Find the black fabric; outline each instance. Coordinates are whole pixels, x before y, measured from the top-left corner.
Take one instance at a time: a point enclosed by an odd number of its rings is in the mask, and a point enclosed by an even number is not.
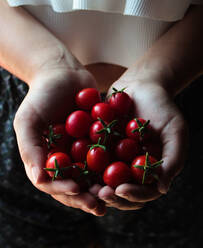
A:
[[[13,120],[15,112],[22,101],[28,90],[26,85],[8,72],[0,68],[0,247],[9,248],[23,247],[30,248],[34,247],[43,248],[49,247],[58,248],[90,247],[121,248],[125,247],[148,248],[160,247],[175,248],[184,247],[188,248],[198,247],[199,242],[203,241],[203,218],[201,201],[202,199],[203,173],[202,136],[203,138],[202,116],[203,98],[202,100],[203,79],[201,78],[195,82],[181,93],[176,99],[176,103],[180,108],[189,124],[190,132],[190,147],[187,162],[184,169],[181,173],[174,181],[168,194],[155,201],[146,204],[144,208],[138,211],[121,211],[109,208],[105,217],[95,217],[78,210],[66,207],[56,201],[49,196],[36,189],[30,182],[26,176],[22,162],[19,154],[14,131],[13,130]]]

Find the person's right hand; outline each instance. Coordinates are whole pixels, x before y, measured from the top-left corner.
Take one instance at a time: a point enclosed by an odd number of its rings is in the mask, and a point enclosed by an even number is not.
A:
[[[19,108],[15,116],[14,123],[14,128],[16,133],[20,154],[24,164],[26,173],[32,184],[40,190],[50,195],[55,199],[64,204],[70,207],[79,208],[89,213],[96,215],[103,215],[105,212],[105,207],[103,203],[99,201],[90,193],[80,193],[79,187],[73,180],[69,179],[57,180],[53,181],[48,178],[44,169],[47,156],[42,137],[42,132],[51,124],[64,122],[68,114],[72,109],[76,92],[83,88],[90,87],[95,87],[95,81],[89,72],[84,69],[72,70],[66,68],[54,69],[42,73],[34,78],[30,84],[29,91]]]

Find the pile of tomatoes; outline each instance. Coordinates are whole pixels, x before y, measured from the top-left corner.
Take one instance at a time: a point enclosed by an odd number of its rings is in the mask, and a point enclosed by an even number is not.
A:
[[[53,180],[71,178],[79,184],[82,190],[86,190],[93,184],[97,183],[115,188],[119,185],[124,183],[147,184],[153,183],[158,179],[161,168],[162,161],[157,161],[157,159],[142,148],[151,138],[153,131],[149,121],[133,116],[134,110],[134,105],[132,100],[129,95],[125,92],[125,88],[120,90],[113,88],[113,93],[102,102],[100,94],[95,88],[86,88],[77,93],[75,98],[76,110],[68,115],[65,123],[50,125],[48,130],[44,132],[44,137],[48,148],[48,152],[45,170]]]

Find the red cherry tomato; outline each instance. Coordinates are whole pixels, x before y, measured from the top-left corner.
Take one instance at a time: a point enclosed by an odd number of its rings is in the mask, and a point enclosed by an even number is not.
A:
[[[73,165],[72,174],[71,178],[80,186],[81,191],[83,191],[87,190],[91,183],[91,177],[90,173],[86,169],[85,163],[78,162],[71,165]]]
[[[101,143],[107,145],[111,144],[115,138],[116,134],[118,135],[118,133],[116,129],[117,124],[118,124],[117,120],[115,120],[109,123],[105,122],[101,119],[99,121],[95,121],[91,126],[90,129],[89,136],[93,143],[97,143],[99,138],[101,138]]]
[[[160,166],[163,161],[157,161],[157,159],[147,154],[148,155],[142,155],[135,158],[132,163],[131,168],[132,175],[135,180],[138,184],[149,184],[153,183],[157,178],[158,180],[158,175],[160,172],[161,168]]]
[[[114,92],[113,92],[108,100],[109,103],[112,108],[116,113],[118,116],[127,115],[131,110],[131,108],[133,104],[132,100],[127,93],[124,92],[124,90],[125,88],[119,91],[114,88],[113,87]]]
[[[101,172],[106,168],[109,163],[109,155],[107,151],[101,146],[96,147],[96,145],[93,146],[95,147],[90,148],[90,149],[87,154],[87,165],[89,170],[96,172]]]
[[[80,177],[81,176],[83,171],[85,168],[85,163],[79,162],[75,162],[77,163],[72,163],[73,167],[71,175],[72,179],[76,180],[77,181]]]
[[[79,139],[75,141],[74,141],[71,148],[71,156],[75,162],[84,162],[86,160],[86,156],[89,149],[88,145],[92,144],[90,143],[92,142],[88,139]]]
[[[102,119],[102,120],[107,122],[108,123],[112,121],[113,119],[114,121],[115,114],[113,110],[109,104],[107,103],[98,103],[94,105],[92,109],[91,114],[93,119],[96,120],[98,119],[98,117]]]
[[[145,141],[150,138],[150,133],[152,132],[152,128],[149,123],[149,121],[147,121],[141,118],[136,118],[130,121],[129,121],[126,127],[126,133],[127,137],[137,140],[142,140],[144,139]]]
[[[141,149],[139,142],[137,140],[129,139],[131,138],[126,138],[121,140],[117,143],[117,145],[115,151],[116,152],[116,156],[121,160],[128,162],[128,161],[132,161],[132,159],[140,153]]]
[[[47,141],[48,147],[49,149],[57,147],[63,147],[65,148],[70,142],[70,138],[67,133],[66,131],[65,124],[57,124],[53,125],[50,125],[48,130],[45,131],[45,136]]]
[[[76,110],[78,111],[75,111],[69,115],[66,121],[66,130],[68,134],[76,138],[82,138],[86,136],[89,132],[89,129],[92,122],[91,116],[86,112],[81,110]]]
[[[76,95],[76,103],[78,107],[85,110],[89,110],[97,103],[101,102],[101,99],[100,94],[97,89],[93,88],[86,88],[82,90]]]
[[[102,130],[104,127],[100,121],[96,121],[91,125],[90,129],[89,136],[91,140],[93,143],[97,143],[99,138],[101,138],[101,142],[103,143],[104,142],[105,134],[104,132],[100,133],[97,133],[97,132]]]
[[[130,169],[127,164],[126,164],[122,162],[118,161],[111,164],[106,168],[103,175],[103,179],[105,183],[106,184],[113,188],[115,188],[119,185],[124,183],[128,183],[131,179],[131,173]]]
[[[49,158],[53,153],[58,153],[59,152],[66,153],[68,149],[66,148],[68,147],[60,146],[62,147],[58,146],[56,147],[54,147],[50,149],[49,150],[47,157]]]
[[[50,177],[52,177],[53,180],[61,178],[67,178],[71,176],[71,162],[70,158],[67,154],[59,152],[53,154],[47,159],[46,163],[46,167],[45,169]]]

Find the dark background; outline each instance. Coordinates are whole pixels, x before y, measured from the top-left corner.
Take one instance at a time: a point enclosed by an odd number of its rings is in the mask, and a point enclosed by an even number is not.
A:
[[[27,86],[22,82],[4,70],[0,68],[0,247],[5,248],[28,247],[47,248],[72,248],[79,247],[90,248],[94,247],[117,248],[131,247],[140,248],[177,248],[182,247],[189,248],[200,247],[203,240],[203,219],[202,194],[203,182],[202,178],[203,172],[203,147],[202,143],[203,135],[203,99],[202,95],[203,91],[203,78],[200,78],[194,82],[180,94],[176,97],[175,101],[181,110],[189,126],[190,134],[190,145],[185,166],[182,172],[174,181],[168,194],[155,201],[146,204],[143,209],[136,211],[122,211],[109,209],[105,217],[95,217],[78,210],[68,208],[57,202],[47,195],[35,189],[26,176],[24,170],[22,162],[19,155],[12,124],[14,115],[17,109],[28,90]]]

